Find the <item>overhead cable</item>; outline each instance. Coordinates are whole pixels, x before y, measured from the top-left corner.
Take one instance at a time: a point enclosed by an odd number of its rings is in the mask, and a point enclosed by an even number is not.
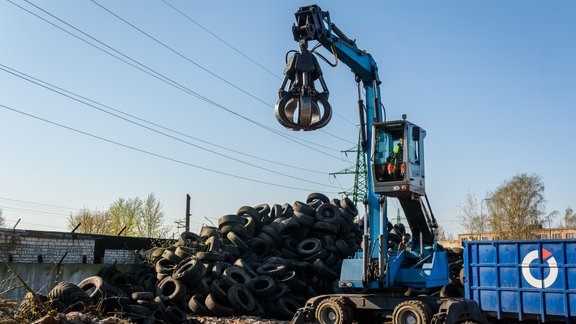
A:
[[[5,105],[0,104],[0,107],[37,120],[47,123],[90,137],[112,144],[155,157],[191,167],[218,174],[248,181],[272,186],[303,191],[310,192],[318,191],[313,189],[296,187],[274,183],[252,178],[241,176],[236,174],[228,173],[205,167],[173,158],[165,156],[132,146],[112,140],[80,130],[61,124],[49,120]],[[330,193],[338,193],[336,192],[327,192]]]
[[[331,150],[338,151],[337,149],[324,146],[301,139],[296,139],[290,136],[285,135],[277,130],[262,124],[232,110],[196,92],[164,75],[108,45],[59,18],[31,2],[27,0],[23,0],[26,2],[82,34],[114,52],[118,54],[117,55],[77,35],[25,8],[15,3],[11,0],[5,0],[10,3],[55,27],[91,46],[141,71],[184,92],[223,110],[247,121],[257,126],[283,137],[288,140],[308,148],[318,153],[340,160],[342,160],[342,158],[329,154],[317,148],[322,147]],[[126,59],[117,56],[119,55]],[[304,143],[311,143],[309,145]]]
[[[19,77],[66,97],[83,104],[89,107],[122,120],[150,131],[180,142],[228,159],[263,170],[269,172],[287,177],[293,179],[306,182],[317,185],[325,186],[340,189],[340,187],[324,184],[277,171],[235,158],[215,151],[190,142],[142,124],[96,106],[58,90],[49,87],[36,81],[28,79],[4,68],[4,65],[0,64],[0,69],[11,74]],[[115,109],[113,110],[115,111],[121,112]]]

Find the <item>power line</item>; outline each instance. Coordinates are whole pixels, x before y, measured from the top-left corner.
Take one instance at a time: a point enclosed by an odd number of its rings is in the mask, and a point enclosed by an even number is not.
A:
[[[338,187],[328,185],[297,177],[253,164],[209,149],[179,138],[142,124],[116,114],[105,110],[96,106],[73,97],[67,94],[50,88],[35,81],[27,79],[3,68],[1,63],[0,66],[0,70],[2,70],[22,78],[28,81],[43,87],[71,99],[102,112],[113,116],[117,118],[151,131],[177,141],[200,149],[234,161],[260,169],[269,172],[284,176],[290,178],[318,185],[341,189]]]
[[[20,224],[31,225],[38,226],[47,227],[55,229],[59,229],[61,232],[63,227],[65,231],[67,227],[63,226],[57,226],[42,224],[26,222],[27,221],[20,221],[19,225]],[[7,218],[6,221],[10,221],[14,223],[16,223],[18,220],[11,219]]]
[[[234,88],[238,90],[263,104],[268,107],[270,107],[269,103],[259,98],[229,81],[208,69],[171,47],[165,43],[154,37],[140,28],[131,23],[110,10],[94,0],[89,0],[107,12],[141,33],[175,54],[179,56],[187,61],[192,64],[201,69],[225,83]]]
[[[97,49],[135,68],[163,82],[199,99],[249,122],[255,125],[278,135],[293,142],[308,148],[314,151],[331,157],[340,160],[340,158],[325,152],[318,149],[319,146],[331,150],[338,151],[337,149],[326,147],[322,145],[313,143],[302,139],[296,139],[242,115],[204,96],[169,78],[153,69],[128,56],[68,23],[33,3],[27,0],[24,1],[71,28],[118,54],[116,55],[59,26],[54,23],[19,5],[10,0],[5,0],[10,3],[34,16]],[[135,63],[127,62],[126,59],[131,61]],[[303,143],[310,143],[312,146]],[[119,55],[127,59],[120,58]]]
[[[41,121],[90,137],[135,151],[159,158],[195,168],[214,173],[248,181],[283,188],[312,192],[316,190],[302,188],[284,185],[246,177],[224,172],[194,164],[165,156],[115,141],[108,139],[86,132],[61,124],[54,122],[38,116],[21,111],[11,107],[0,104],[0,107],[20,114]],[[330,193],[337,193],[335,192],[327,192]]]
[[[160,0],[191,22],[233,50],[259,67],[266,72],[270,74],[276,78],[282,81],[282,78],[278,76],[273,72],[266,68],[255,60],[250,57],[229,43],[225,40],[214,33],[210,30],[193,19],[182,11],[172,5],[165,0]],[[356,144],[348,140],[327,132],[323,130],[320,130],[330,136],[352,144]],[[336,112],[332,112],[337,116],[341,118],[356,127],[358,127],[356,124]]]
[[[10,198],[0,197],[0,200],[7,200],[9,201],[23,203],[37,205],[48,207],[52,207],[57,208],[71,210],[82,210],[78,208],[66,207],[54,205],[41,203],[29,201],[13,199]]]
[[[46,211],[35,210],[23,208],[13,207],[12,207],[4,205],[0,206],[1,209],[13,210],[24,211],[33,213],[38,214],[44,214],[49,217],[58,218],[62,218],[58,216],[67,216],[69,215],[59,213],[55,213]]]
[[[157,38],[151,35],[143,30],[112,11],[94,0],[89,0],[104,10],[118,19],[165,48],[192,64],[232,87],[240,91],[250,97],[270,108],[275,108],[267,102],[261,99],[231,82],[222,77],[205,67],[191,59],[187,56],[174,49],[174,48],[161,41]],[[330,134],[322,129],[321,131],[333,137],[346,142],[353,143],[348,140],[333,134]]]
[[[125,112],[73,92],[57,86],[51,83],[41,80],[23,72],[12,68],[0,63],[0,69],[22,79],[69,98],[80,102],[86,105],[93,107],[93,106],[69,96],[74,96],[106,108],[119,113],[154,126],[203,143],[209,145],[232,152],[252,158],[286,167],[319,174],[326,174],[326,172],[311,170],[309,169],[271,160],[249,154],[207,141],[201,139],[172,129]]]
[[[171,4],[164,0],[160,0],[168,6],[174,10],[179,13],[188,20],[196,25],[233,50],[245,58],[259,67],[263,70],[277,79],[282,81],[282,78],[277,75],[273,72],[268,69],[229,43],[193,19],[182,11],[175,7]]]

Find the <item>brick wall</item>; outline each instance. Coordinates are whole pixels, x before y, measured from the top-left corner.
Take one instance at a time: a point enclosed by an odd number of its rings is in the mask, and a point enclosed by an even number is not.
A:
[[[151,240],[146,238],[118,237],[112,236],[39,231],[19,230],[0,229],[0,260],[16,263],[43,263],[88,264],[100,263],[109,264],[138,264],[142,262],[139,251],[150,249]]]

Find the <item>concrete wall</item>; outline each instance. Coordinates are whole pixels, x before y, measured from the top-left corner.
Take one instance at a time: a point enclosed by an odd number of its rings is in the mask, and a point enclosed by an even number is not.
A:
[[[150,249],[153,243],[170,243],[169,241],[155,240],[148,238],[122,237],[114,236],[58,232],[4,229],[0,228],[0,289],[3,293],[0,297],[15,301],[20,301],[27,291],[22,286],[22,282],[15,277],[17,273],[32,290],[47,295],[57,282],[65,281],[77,284],[86,278],[97,274],[102,267],[113,264],[120,270],[126,272],[140,268],[142,263],[141,252]]]
[[[107,265],[97,264],[60,264],[62,265],[44,263],[43,264],[5,263],[0,263],[0,291],[8,291],[2,297],[14,301],[21,301],[26,292],[22,286],[22,282],[16,278],[15,274],[19,275],[26,284],[33,290],[42,294],[47,295],[57,282],[65,281],[77,284],[86,278],[97,274],[100,269]],[[140,265],[118,265],[115,267],[124,272],[134,271],[140,268]]]

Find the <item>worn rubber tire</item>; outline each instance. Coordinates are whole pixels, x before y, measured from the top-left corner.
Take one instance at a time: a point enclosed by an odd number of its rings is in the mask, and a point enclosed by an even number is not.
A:
[[[233,232],[242,237],[247,237],[248,235],[248,231],[244,224],[231,223],[221,227],[220,232],[221,230],[221,234],[225,236],[228,232]],[[243,220],[244,218],[240,216]]]
[[[254,297],[248,288],[244,285],[238,285],[231,286],[227,293],[228,300],[231,305],[235,310],[237,314],[247,314],[253,311],[255,307],[255,301]]]
[[[214,262],[221,261],[222,259],[222,257],[221,253],[215,252],[203,252],[201,251],[196,253],[196,257],[200,260],[207,262]]]
[[[180,281],[171,277],[167,277],[158,283],[156,291],[156,295],[166,300],[176,304],[180,302],[183,298],[186,293],[186,288],[184,284]]]
[[[273,226],[269,225],[264,225],[261,229],[261,233],[267,234],[267,235],[273,239],[276,244],[280,244],[282,242],[282,238],[280,235],[280,234]]]
[[[282,213],[283,217],[292,217],[294,212],[292,205],[286,203],[282,205]]]
[[[318,207],[316,210],[315,216],[316,220],[320,222],[335,223],[337,222],[338,218],[340,218],[340,212],[338,207],[332,204],[326,203]]]
[[[281,235],[288,237],[292,237],[297,236],[297,235],[300,231],[300,224],[296,219],[291,217],[292,218],[287,218],[282,220],[281,223],[283,225],[281,230],[279,231]]]
[[[176,267],[177,264],[169,260],[162,257],[156,262],[155,267],[156,273],[169,274],[171,274]]]
[[[232,286],[235,284],[245,284],[249,282],[251,278],[247,271],[243,269],[238,267],[233,266],[225,269],[223,275],[223,280],[229,285],[227,286]]]
[[[410,300],[399,303],[395,308],[392,315],[392,319],[394,323],[399,324],[428,324],[432,317],[432,312],[429,306],[421,301],[415,300]]]
[[[237,214],[242,216],[246,218],[247,217],[249,217],[253,219],[255,227],[256,232],[257,231],[261,228],[262,224],[262,217],[259,212],[255,208],[248,206],[243,206],[238,209]]]
[[[306,203],[309,203],[316,199],[317,199],[323,202],[324,203],[330,203],[330,199],[325,195],[321,193],[315,192],[310,194],[309,194],[306,200]]]
[[[223,277],[224,270],[229,267],[232,266],[230,263],[226,262],[219,262],[212,268],[211,275],[212,273],[212,278],[217,279],[222,279]]]
[[[235,214],[228,214],[230,215],[225,215],[219,218],[218,221],[218,228],[222,229],[222,227],[226,225],[237,224],[244,226],[245,222],[244,218],[242,216]]]
[[[52,288],[48,294],[49,299],[57,300],[61,302],[66,305],[68,311],[84,311],[88,307],[94,304],[92,299],[89,294],[77,285],[69,282],[59,282]]]
[[[229,285],[222,279],[216,279],[211,283],[210,292],[215,299],[216,300],[220,302],[227,302],[227,292],[229,288]]]
[[[187,231],[180,233],[180,237],[178,240],[178,244],[181,246],[190,246],[197,242],[199,239],[200,241],[200,236],[195,233],[191,232],[185,232]]]
[[[349,213],[354,217],[358,215],[358,210],[356,206],[350,198],[346,197],[344,199],[340,200],[340,207],[347,211]]]
[[[235,233],[231,231],[227,233],[227,237],[233,244],[239,248],[242,253],[245,253],[249,251],[250,249],[248,245]]]
[[[272,219],[276,219],[283,218],[283,210],[282,205],[278,204],[274,204],[271,209],[270,216]]]
[[[261,298],[269,297],[269,296],[273,295],[276,289],[276,280],[268,276],[262,275],[254,278],[249,281],[247,285],[250,290],[257,296]]]
[[[212,295],[213,294],[209,294],[206,298],[205,300],[205,304],[208,309],[216,316],[225,317],[234,315],[234,308],[223,305],[217,301],[216,301]]]
[[[179,264],[174,272],[173,271],[172,277],[182,282],[190,287],[196,286],[199,282],[206,274],[206,269],[204,265],[200,261],[194,257],[190,257]]]
[[[458,284],[453,283],[449,283],[449,284],[442,287],[439,293],[440,298],[441,297],[463,297],[463,292],[464,294],[463,288]]]
[[[341,302],[336,299],[328,298],[321,301],[316,308],[315,317],[318,323],[323,324],[350,324],[352,321],[351,314],[352,316],[352,311],[349,306],[345,305]]]
[[[193,314],[201,316],[206,316],[210,314],[210,312],[206,306],[205,307],[204,302],[205,298],[200,294],[194,294],[190,299],[188,303],[188,307],[189,307]]]
[[[331,281],[337,279],[338,277],[338,273],[337,273],[329,267],[320,259],[316,259],[313,263],[312,268],[319,274]]]
[[[315,216],[316,209],[313,207],[307,204],[300,201],[295,201],[293,205],[293,208],[294,210],[309,216]]]
[[[277,311],[277,315],[279,319],[286,320],[290,320],[296,311],[302,306],[299,302],[292,298],[288,297],[283,297],[278,299],[276,303]]]
[[[262,218],[267,217],[268,217],[271,210],[270,206],[268,204],[264,203],[253,207],[256,209]]]
[[[321,240],[320,239],[314,238],[308,238],[300,242],[297,246],[297,251],[300,255],[305,256],[309,256],[314,254],[322,250],[323,249]]]
[[[273,263],[265,263],[257,268],[256,272],[260,275],[269,276],[275,278],[281,277],[286,271],[286,266],[281,264]]]
[[[132,300],[146,300],[151,301],[154,297],[154,293],[152,292],[133,292],[131,295]]]
[[[353,253],[349,248],[348,244],[344,240],[340,239],[335,241],[335,245],[339,253],[342,258],[345,258],[352,255]]]
[[[298,211],[294,211],[294,213],[293,218],[297,220],[300,224],[308,227],[312,227],[316,221],[316,218],[313,216],[307,215],[303,213]]]
[[[338,225],[333,223],[330,223],[322,221],[316,221],[312,227],[312,229],[318,230],[324,232],[333,234],[337,234],[338,232]]]
[[[199,236],[203,239],[207,239],[209,237],[214,236],[218,236],[218,232],[216,227],[210,226],[202,226]]]
[[[106,297],[108,284],[105,283],[103,279],[99,276],[90,276],[81,281],[78,285],[81,289],[87,292],[95,304],[99,302],[102,298]]]

